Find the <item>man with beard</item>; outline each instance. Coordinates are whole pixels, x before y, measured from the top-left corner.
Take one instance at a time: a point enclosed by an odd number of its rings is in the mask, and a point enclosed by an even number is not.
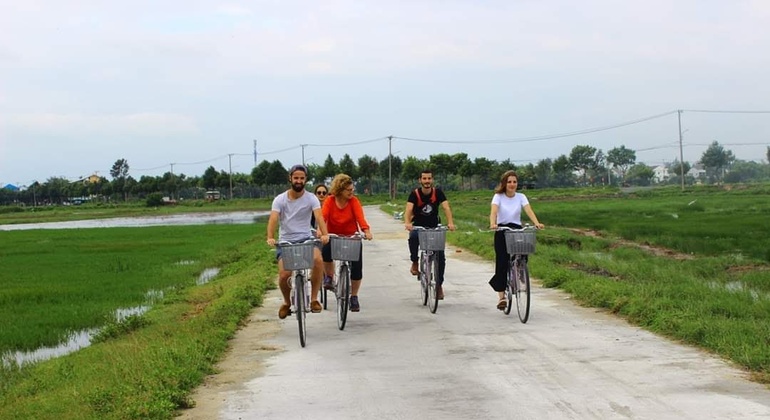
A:
[[[312,213],[315,217],[323,245],[329,240],[326,224],[323,218],[319,200],[314,194],[308,193],[305,189],[305,184],[307,180],[307,168],[302,165],[295,165],[289,170],[290,189],[277,196],[273,201],[267,228],[267,244],[274,247],[277,242],[274,237],[276,225],[280,224],[278,243],[284,241],[294,243],[303,242],[313,237],[310,224]],[[279,286],[283,296],[284,302],[279,309],[279,318],[283,319],[287,317],[290,311],[290,288],[288,281],[293,272],[284,268],[280,248],[276,249],[276,258],[278,262]],[[317,299],[323,273],[323,262],[319,246],[314,251],[314,266],[311,272],[311,296]],[[313,313],[320,313],[323,307],[318,300],[314,298],[311,302],[310,308]]]
[[[447,226],[451,231],[455,230],[452,213],[446,197],[442,190],[433,186],[433,175],[431,169],[424,169],[420,175],[420,187],[411,192],[408,198],[403,218],[405,223],[405,229],[410,231],[408,243],[410,252],[411,265],[410,269],[411,275],[419,275],[418,260],[419,237],[417,231],[413,230],[413,226],[419,226],[427,228],[435,228],[441,223],[439,215],[439,205],[443,208],[447,221]],[[438,253],[439,270],[437,282],[438,286],[437,291],[438,299],[444,299],[443,283],[446,261],[444,251]]]

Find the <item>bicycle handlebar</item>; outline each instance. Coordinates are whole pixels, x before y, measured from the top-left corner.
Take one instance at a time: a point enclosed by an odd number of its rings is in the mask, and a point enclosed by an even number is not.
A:
[[[448,227],[441,225],[436,226],[438,227],[433,228],[429,228],[421,226],[414,226],[413,225],[412,230],[448,230]]]
[[[491,230],[496,231],[506,231],[521,232],[525,231],[538,230],[537,226],[533,226],[529,225],[530,226],[525,226],[520,229],[517,229],[505,226],[499,226],[495,229],[491,229]]]

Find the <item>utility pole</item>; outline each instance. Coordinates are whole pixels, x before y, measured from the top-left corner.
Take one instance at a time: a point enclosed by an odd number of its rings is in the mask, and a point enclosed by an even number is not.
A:
[[[306,144],[301,144],[302,161],[302,165],[305,166],[305,147],[308,145]]]
[[[171,186],[172,189],[171,194],[171,198],[173,199],[175,198],[174,194],[175,188],[174,175],[173,168],[175,164],[176,163],[170,163],[170,169],[172,185]]]
[[[681,190],[684,191],[685,187],[684,174],[683,149],[682,138],[683,140],[683,135],[681,125],[681,118],[682,110],[678,110],[678,121],[679,137],[680,171],[681,186]]]
[[[229,192],[230,200],[234,199],[233,198],[233,190],[232,169],[232,158],[233,154],[231,152],[229,155],[228,153],[229,163]]]
[[[395,198],[392,179],[392,139],[393,135],[389,136],[388,135],[389,147],[388,161],[389,167],[389,196],[391,200],[394,200]]]
[[[257,141],[255,138],[253,141],[254,159],[254,167],[258,166],[257,165]]]

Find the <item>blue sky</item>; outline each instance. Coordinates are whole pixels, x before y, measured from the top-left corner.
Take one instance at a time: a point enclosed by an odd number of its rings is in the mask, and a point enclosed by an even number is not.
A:
[[[637,160],[653,165],[672,161],[679,156],[677,115],[668,112],[683,108],[684,160],[696,162],[711,141],[717,140],[740,159],[763,161],[770,142],[770,113],[707,113],[694,110],[741,111],[770,111],[770,1],[351,1],[141,1],[127,2],[30,0],[0,3],[0,182],[26,185],[55,175],[73,179],[96,172],[105,177],[116,159],[127,158],[133,177],[169,172],[199,175],[209,166],[228,171],[231,159],[234,172],[251,172],[255,139],[259,159],[280,160],[287,166],[302,160],[302,146],[307,163],[322,163],[327,154],[386,158],[391,134],[393,154],[426,158],[433,153],[455,153],[525,163],[566,154],[577,144],[590,144],[605,151],[623,145],[637,151]],[[660,117],[614,129],[532,141],[527,139],[608,127],[654,116]],[[440,140],[439,144],[405,139]]]

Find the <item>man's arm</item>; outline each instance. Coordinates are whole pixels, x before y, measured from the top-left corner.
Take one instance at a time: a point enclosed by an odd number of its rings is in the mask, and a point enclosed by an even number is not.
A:
[[[266,239],[267,244],[271,246],[275,246],[276,242],[275,237],[274,238],[276,228],[278,224],[279,217],[279,213],[273,209],[270,214],[267,226],[267,241]]]
[[[453,217],[450,206],[448,200],[444,200],[442,204],[442,207],[446,216],[448,222],[447,225],[450,230],[453,231],[456,229],[453,219]]]
[[[404,221],[405,229],[411,231],[413,227],[412,220],[413,215],[414,205],[412,202],[407,202],[405,210],[403,216]]]
[[[323,217],[323,213],[320,207],[313,210],[313,212],[316,218],[317,227],[321,234],[320,238],[323,244],[326,244],[329,240],[328,231],[326,223]]]

